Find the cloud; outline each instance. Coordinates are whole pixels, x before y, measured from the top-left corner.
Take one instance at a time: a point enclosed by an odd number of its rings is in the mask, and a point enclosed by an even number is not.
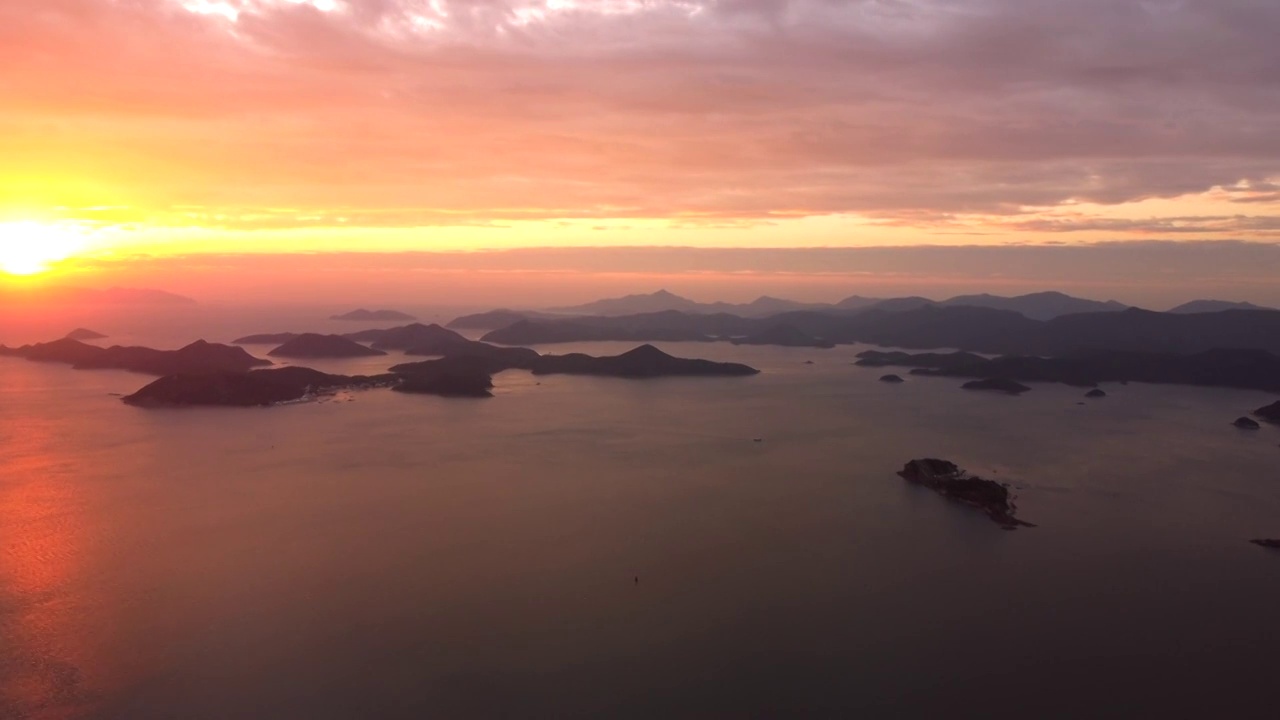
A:
[[[953,214],[1009,215],[1076,203],[1116,204],[1248,185],[1261,190],[1235,202],[1274,203],[1280,161],[1280,4],[1260,0],[420,0],[10,0],[0,7],[0,94],[4,193],[54,195],[63,205],[210,206],[233,226],[305,225],[320,210],[339,207],[347,217],[407,225],[538,217],[699,217],[725,221],[849,213],[887,220]]]
[[[1012,224],[1016,229],[1037,232],[1074,232],[1103,231],[1113,233],[1138,233],[1146,235],[1217,234],[1225,233],[1239,235],[1280,236],[1280,216],[1195,216],[1135,219],[1076,217],[1050,217],[1019,221]]]

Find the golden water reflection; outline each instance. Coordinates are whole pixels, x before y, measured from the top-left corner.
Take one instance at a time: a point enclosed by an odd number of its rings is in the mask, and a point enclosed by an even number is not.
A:
[[[71,588],[83,568],[86,539],[81,494],[58,446],[75,440],[66,436],[63,423],[36,415],[24,418],[25,422],[7,422],[0,431],[0,541],[0,635],[4,638],[0,659],[0,717],[57,719],[76,717],[85,709],[91,693],[86,685],[85,668],[90,666],[90,650],[79,631],[83,616]]]

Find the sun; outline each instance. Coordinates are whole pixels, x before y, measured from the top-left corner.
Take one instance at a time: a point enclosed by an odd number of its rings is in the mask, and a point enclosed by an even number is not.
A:
[[[51,265],[73,255],[85,246],[85,239],[81,230],[74,226],[27,221],[0,223],[0,272],[22,276],[35,275],[49,270]]]

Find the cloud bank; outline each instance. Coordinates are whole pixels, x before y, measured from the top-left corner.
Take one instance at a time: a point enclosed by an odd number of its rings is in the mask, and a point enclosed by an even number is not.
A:
[[[1207,221],[1156,220],[1151,230],[1264,235],[1275,230],[1280,150],[1280,4],[1269,0],[266,0],[7,0],[0,9],[0,188],[17,202],[126,207],[121,219],[144,221],[153,213],[234,228],[330,224],[411,226],[542,218],[647,217],[728,222],[842,213],[925,226],[973,215],[1001,217],[1046,232],[1079,229],[1055,212],[1214,192],[1236,212],[1181,212]],[[1103,229],[1132,230],[1135,219],[1084,219]]]

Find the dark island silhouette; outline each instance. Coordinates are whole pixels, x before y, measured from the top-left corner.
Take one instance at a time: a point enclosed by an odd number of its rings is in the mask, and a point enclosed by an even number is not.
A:
[[[398,392],[432,394],[447,397],[492,397],[492,374],[502,369],[473,356],[457,356],[396,366],[392,371],[401,376],[401,381],[393,387]]]
[[[1179,314],[1208,313],[1219,312],[1227,310],[1273,310],[1274,308],[1266,307],[1247,302],[1237,302],[1217,300],[1194,300],[1172,308],[1166,312]]]
[[[810,347],[827,349],[836,347],[834,343],[811,335],[789,324],[779,323],[768,328],[744,337],[731,339],[732,344],[739,345],[769,345],[789,347]]]
[[[461,316],[447,323],[445,327],[452,329],[481,330],[494,330],[504,328],[523,320],[536,319],[552,319],[557,316],[549,314],[530,311],[518,311],[506,309],[497,309],[491,311]]]
[[[1094,388],[1085,393],[1085,398],[1096,399],[1104,398],[1108,396],[1106,392],[1099,388]]]
[[[423,356],[457,358],[464,358],[482,366],[492,368],[491,372],[498,372],[508,369],[517,369],[532,370],[542,356],[531,348],[498,346],[465,339],[455,342],[451,341],[423,346],[416,346],[404,352],[409,356]],[[411,366],[415,363],[408,363],[399,367]]]
[[[1280,550],[1280,539],[1256,539],[1249,541],[1253,544],[1266,548]]]
[[[388,353],[381,350],[373,349],[339,335],[324,335],[312,333],[306,333],[293,338],[268,353],[268,356],[294,358],[346,358],[384,356]]]
[[[361,343],[370,343],[374,349],[385,350],[407,350],[416,347],[438,346],[449,343],[471,342],[466,338],[458,333],[435,324],[428,325],[416,323],[388,328],[372,329],[342,334],[338,337]],[[233,344],[282,344],[297,338],[305,333],[289,332],[254,334],[235,339]]]
[[[639,316],[561,320],[522,320],[510,326],[483,335],[481,341],[506,345],[532,345],[592,341],[648,342],[712,341],[716,337],[711,333],[712,322],[708,316],[691,316],[675,312]],[[746,334],[752,327],[748,324],[735,321],[733,329],[740,332],[731,334]]]
[[[1032,388],[1007,378],[987,378],[987,379],[971,381],[963,384],[962,389],[974,391],[990,391],[1013,395],[1018,395],[1030,391]]]
[[[391,385],[399,379],[394,375],[371,376],[348,376],[328,374],[308,368],[290,367],[246,372],[228,372],[193,374],[184,373],[165,376],[121,399],[127,404],[143,407],[210,406],[246,407],[271,405],[306,399],[309,395],[353,387],[368,388]]]
[[[879,307],[855,311],[792,311],[763,319],[740,317],[723,313],[705,314],[670,311],[623,316],[579,317],[564,319],[525,319],[485,334],[482,341],[510,345],[535,345],[585,341],[704,341],[755,336],[781,324],[791,326],[798,332],[836,344],[860,343],[914,349],[953,348],[982,353],[1057,356],[1110,350],[1117,351],[1190,354],[1221,348],[1260,349],[1280,353],[1280,310],[1229,310],[1211,313],[1173,314],[1136,309],[1063,315],[1039,321],[1013,311],[971,306],[939,306],[931,304],[902,310],[890,310]]]
[[[370,342],[373,348],[384,350],[408,350],[415,347],[436,346],[443,346],[454,343],[471,342],[466,338],[458,333],[436,324],[413,323],[408,325],[382,329],[374,329],[346,334],[346,338],[360,342]]]
[[[34,361],[71,364],[74,369],[116,369],[156,375],[187,374],[229,372],[244,372],[256,367],[271,365],[271,361],[257,358],[238,347],[209,343],[201,339],[177,350],[157,350],[152,348],[115,346],[104,348],[72,340],[61,340],[14,348],[0,346],[0,355],[21,357]]]
[[[1000,378],[1028,382],[1055,382],[1078,386],[1093,386],[1103,382],[1137,382],[1226,387],[1280,392],[1280,355],[1260,350],[1217,349],[1188,355],[1163,353],[1097,352],[1076,356],[1052,358],[1019,356],[988,358],[964,352],[942,354],[868,351],[859,354],[858,365],[873,367],[897,366],[914,368],[912,374],[975,378]]]
[[[384,321],[413,321],[417,319],[413,316],[396,310],[379,310],[357,309],[347,313],[330,316],[332,320],[367,322]]]
[[[1254,411],[1254,415],[1270,423],[1280,424],[1280,401],[1258,409]]]
[[[1232,424],[1235,428],[1246,430],[1259,430],[1261,427],[1259,423],[1251,418],[1242,416],[1236,419]]]
[[[993,521],[1006,530],[1014,530],[1020,527],[1035,527],[1030,523],[1015,518],[1016,506],[1007,487],[997,482],[970,475],[950,461],[930,458],[909,461],[897,474],[909,482],[926,487],[953,501],[973,506],[981,510]]]
[[[835,303],[802,302],[765,296],[748,303],[737,304],[724,302],[701,303],[664,290],[653,293],[603,299],[580,305],[550,309],[555,314],[582,316],[619,316],[668,311],[704,314],[729,313],[744,317],[765,318],[788,312],[799,311],[835,312],[874,309],[897,311],[928,306],[942,307],[969,306],[1013,311],[1035,319],[1050,319],[1063,315],[1090,312],[1112,312],[1127,309],[1126,305],[1113,301],[1099,301],[1075,297],[1053,291],[1033,293],[1014,297],[1005,297],[987,294],[959,296],[940,301],[922,297],[876,298],[852,296]]]
[[[302,333],[288,332],[282,333],[267,333],[250,335],[238,338],[232,341],[232,344],[240,345],[253,344],[262,344],[279,345],[290,341],[298,337]]]
[[[420,370],[431,371],[437,367],[467,364],[494,373],[509,369],[529,370],[536,375],[564,374],[609,376],[627,378],[650,378],[684,376],[742,376],[758,374],[759,370],[743,364],[674,357],[650,345],[643,345],[621,355],[599,357],[578,353],[563,355],[541,355],[528,348],[495,347],[479,341],[466,346],[461,346],[444,355],[447,364],[438,360],[396,365],[390,371],[410,376]]]
[[[646,344],[617,356],[596,357],[583,354],[543,355],[532,369],[535,375],[555,374],[600,375],[629,378],[651,378],[677,376],[742,376],[759,374],[759,370],[743,364],[674,357],[651,345]]]
[[[416,346],[426,346],[452,342],[464,342],[469,341],[464,336],[435,324],[428,325],[416,323],[388,328],[371,329],[341,334],[340,337],[360,343],[370,343],[374,349],[385,350],[407,350]],[[234,340],[233,344],[283,344],[309,333],[283,332],[248,335]]]
[[[892,384],[900,384],[906,382],[903,378],[898,375],[894,374],[888,374],[881,377],[879,381]]]
[[[438,349],[439,359],[397,364],[386,374],[371,376],[349,376],[329,374],[300,366],[267,370],[209,370],[172,372],[124,399],[130,404],[142,406],[216,405],[239,406],[269,405],[304,399],[311,395],[342,388],[390,387],[401,392],[431,394],[452,397],[490,397],[493,374],[513,369],[526,370],[540,375],[551,374],[599,375],[626,378],[653,378],[673,376],[746,376],[760,372],[746,365],[674,357],[646,344],[619,356],[596,357],[582,354],[541,355],[532,349],[496,346],[464,339],[462,343],[453,343]]]
[[[77,328],[68,333],[64,338],[65,339],[80,341],[87,341],[103,339],[107,338],[108,336],[93,330],[85,328]]]

